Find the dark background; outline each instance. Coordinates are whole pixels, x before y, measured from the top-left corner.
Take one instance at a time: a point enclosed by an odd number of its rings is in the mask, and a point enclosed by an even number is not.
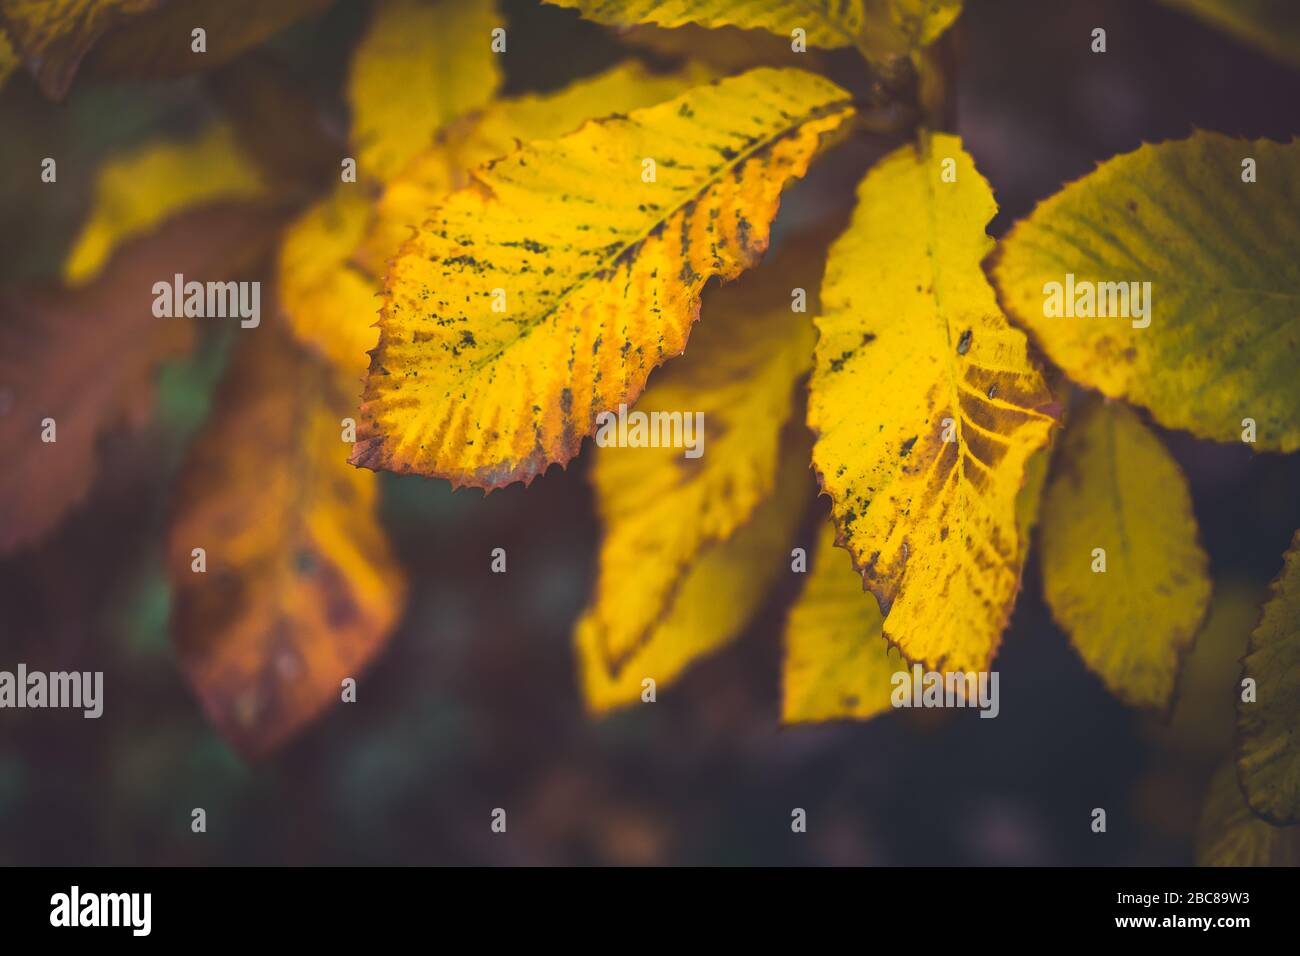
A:
[[[590,587],[598,531],[582,460],[523,489],[451,493],[446,482],[384,477],[386,522],[413,583],[409,610],[387,649],[361,680],[358,704],[337,707],[276,755],[248,766],[209,727],[176,670],[167,636],[168,592],[159,554],[172,480],[186,445],[205,415],[224,352],[210,347],[163,370],[157,419],[145,432],[104,441],[102,478],[92,497],[42,544],[0,562],[0,667],[105,670],[106,713],[96,722],[69,711],[0,711],[0,863],[548,863],[1187,864],[1193,860],[1193,833],[1208,773],[1229,747],[1237,657],[1300,516],[1300,460],[1165,435],[1188,476],[1216,585],[1211,614],[1184,676],[1172,721],[1125,709],[1086,670],[1044,608],[1034,555],[997,667],[1001,673],[1001,715],[900,713],[863,724],[779,727],[780,627],[798,583],[793,577],[737,643],[693,668],[654,703],[593,722],[581,708],[569,631]],[[1002,203],[994,234],[1100,160],[1199,128],[1287,139],[1300,128],[1300,74],[1154,1],[970,0],[957,28],[958,130]],[[0,93],[0,279],[11,283],[53,276],[87,209],[94,170],[103,157],[156,131],[190,127],[211,108],[199,79],[130,87],[79,80],[64,105],[47,104],[24,73]],[[510,2],[509,92],[554,87],[612,64],[622,53],[609,32],[560,10]],[[349,48],[364,24],[365,4],[341,2],[321,20],[296,26],[271,44],[324,100],[336,103]],[[843,147],[788,193],[778,227],[847,215],[844,198],[882,145]],[[60,155],[60,190],[26,187],[42,155]],[[489,574],[488,553],[506,546],[510,573]],[[490,833],[491,808],[508,809],[508,835]],[[809,833],[790,833],[790,809],[807,808]],[[1108,809],[1109,833],[1090,832],[1091,808]],[[208,833],[190,833],[191,808],[207,809]],[[1108,53],[1090,53],[1090,31],[1107,28]]]

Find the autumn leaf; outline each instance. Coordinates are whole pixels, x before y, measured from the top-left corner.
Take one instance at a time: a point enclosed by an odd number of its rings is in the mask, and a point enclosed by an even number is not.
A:
[[[118,80],[162,80],[223,66],[304,18],[321,14],[334,0],[169,0],[106,34],[89,59],[94,73]],[[205,32],[204,52],[193,50],[193,31],[201,26]]]
[[[438,143],[411,161],[387,184],[377,202],[355,184],[342,183],[306,211],[286,230],[279,265],[281,302],[294,334],[306,344],[363,379],[370,360],[366,354],[378,341],[377,318],[384,270],[403,242],[414,234],[431,209],[454,189],[466,185],[471,169],[516,149],[519,141],[553,138],[570,132],[601,110],[621,113],[669,99],[703,79],[703,71],[693,68],[666,75],[651,74],[640,64],[627,64],[574,84],[560,92],[495,101],[485,109],[441,132]]]
[[[315,196],[339,180],[343,138],[323,119],[318,104],[291,69],[272,55],[259,50],[207,75],[204,89],[215,99],[233,130],[240,149],[258,165],[264,178],[275,183],[277,197],[291,203]]]
[[[152,314],[152,283],[175,272],[220,279],[250,263],[266,249],[275,221],[266,211],[213,206],[175,218],[151,234],[125,244],[95,283],[74,291],[9,290],[0,302],[0,441],[11,458],[0,476],[0,553],[7,553],[40,538],[86,495],[95,477],[97,440],[109,429],[120,424],[139,426],[153,412],[152,374],[160,360],[186,352],[193,343],[193,321],[160,319]],[[42,441],[45,418],[54,420],[54,442]]]
[[[1237,765],[1242,787],[1252,809],[1263,818],[1278,825],[1300,823],[1300,749],[1297,745],[1297,731],[1300,726],[1300,532],[1296,533],[1284,558],[1283,571],[1273,583],[1271,596],[1251,636],[1243,663],[1243,679],[1255,681],[1255,700],[1243,701],[1240,686],[1237,695]]]
[[[1157,423],[1223,442],[1240,442],[1247,417],[1257,423],[1257,448],[1292,452],[1300,447],[1300,335],[1295,320],[1300,304],[1300,261],[1292,253],[1297,240],[1293,198],[1300,193],[1300,151],[1295,144],[1240,140],[1200,131],[1187,140],[1151,145],[1112,159],[1042,203],[1010,232],[993,260],[992,274],[1010,316],[1030,331],[1049,357],[1077,382],[1148,408]],[[1047,316],[1050,283],[1061,284],[1062,307],[1068,275],[1084,308],[1100,288],[1116,313],[1124,303],[1119,286],[1107,288],[1095,284],[1138,283],[1127,298],[1131,318]],[[1142,295],[1142,283],[1150,283],[1146,317],[1134,316],[1132,292]],[[1259,182],[1243,182],[1243,160],[1255,162]]]
[[[795,28],[804,30],[808,44],[830,48],[855,46],[872,56],[906,53],[934,41],[955,19],[961,10],[961,0],[765,0],[737,3],[732,0],[546,0],[553,4],[577,9],[584,17],[611,25],[652,24],[670,28],[696,24],[711,28],[731,26],[765,30],[789,39]]]
[[[684,60],[706,64],[719,75],[738,73],[761,66],[776,67],[793,67],[824,74],[829,72],[832,53],[824,48],[812,46],[801,52],[793,48],[789,33],[778,35],[766,31],[728,27],[708,28],[692,24],[671,28],[641,24],[619,29],[618,38],[622,44],[668,60]]]
[[[97,275],[115,248],[130,238],[145,234],[176,213],[203,205],[251,200],[267,195],[268,188],[257,167],[242,150],[230,125],[214,122],[189,141],[156,138],[104,163],[97,170],[91,211],[64,263],[64,280],[73,285],[85,284]],[[164,269],[159,275],[170,275],[172,270]]]
[[[162,0],[0,0],[0,25],[8,34],[18,55],[28,64],[42,91],[52,99],[62,99],[69,88],[82,59],[99,38],[113,25],[155,8]]]
[[[1202,866],[1300,866],[1300,828],[1286,828],[1274,826],[1254,815],[1243,798],[1232,763],[1228,762],[1219,768],[1210,784],[1196,838],[1196,862]]]
[[[691,436],[693,452],[682,447],[599,447],[591,470],[598,510],[604,528],[596,586],[587,611],[584,670],[597,669],[613,680],[653,636],[694,567],[713,546],[732,537],[775,492],[782,431],[791,413],[793,387],[811,365],[812,327],[805,316],[792,312],[790,287],[815,288],[821,262],[798,243],[733,286],[719,291],[706,302],[707,319],[692,338],[687,355],[664,369],[639,400],[632,415],[677,416],[677,437]],[[640,692],[639,682],[627,685],[633,701]]]
[[[1174,755],[1181,764],[1194,766],[1203,772],[1211,769],[1230,753],[1233,747],[1234,701],[1239,693],[1240,661],[1245,651],[1249,632],[1258,618],[1262,601],[1261,588],[1253,581],[1230,578],[1215,582],[1208,613],[1190,648],[1181,660],[1170,714],[1152,713],[1144,723],[1145,734],[1164,751]]]
[[[417,232],[431,209],[455,189],[467,186],[471,170],[514,151],[520,143],[556,138],[571,133],[591,118],[625,113],[669,100],[712,78],[708,71],[692,64],[673,73],[655,74],[633,61],[576,82],[555,93],[527,95],[498,100],[445,130],[434,147],[419,155],[387,183],[376,206],[375,217],[359,255],[360,261],[380,276],[403,242]]]
[[[599,630],[591,613],[585,613],[574,628],[580,667],[580,682],[588,710],[597,714],[641,699],[646,679],[654,680],[657,688],[670,684],[689,664],[733,641],[760,608],[781,575],[789,572],[790,540],[803,517],[812,492],[806,466],[808,445],[803,434],[790,434],[780,455],[775,491],[730,538],[704,548],[676,588],[675,598],[647,637],[614,671],[606,665]]]
[[[681,352],[698,313],[700,292],[712,276],[730,280],[761,257],[785,181],[803,174],[825,136],[840,127],[853,111],[844,92],[826,80],[799,71],[762,69],[696,89],[670,102],[590,123],[566,138],[529,144],[476,174],[472,185],[449,196],[399,254],[386,283],[380,340],[368,376],[353,462],[364,466],[433,476],[488,489],[531,480],[553,463],[567,463],[594,428],[596,414],[636,400],[651,369]]]
[[[1167,5],[1184,11],[1226,32],[1285,63],[1300,67],[1300,15],[1293,0],[1163,0]]]
[[[1186,478],[1161,441],[1126,406],[1090,400],[1073,410],[1043,504],[1041,538],[1044,594],[1053,614],[1091,670],[1098,674],[1111,692],[1129,704],[1164,709],[1170,705],[1181,659],[1191,645],[1205,614],[1211,594],[1208,557],[1198,543],[1198,531]]]
[[[857,209],[846,232],[832,248],[825,276],[807,421],[818,435],[812,459],[831,504],[839,536],[886,616],[883,634],[909,658],[939,670],[983,670],[991,661],[1018,590],[1024,554],[1019,541],[1016,510],[1028,459],[1047,443],[1054,420],[1050,393],[1029,357],[1024,336],[1006,322],[978,265],[992,244],[984,227],[997,209],[989,188],[956,137],[936,133],[917,146],[904,146],[881,160],[859,185]]]
[[[366,235],[372,219],[372,199],[355,184],[339,183],[328,196],[308,208],[286,228],[279,251],[278,286],[281,307],[293,334],[351,376],[359,386],[368,365],[367,351],[375,346],[378,334],[374,327],[380,306],[378,281],[350,260]]]
[[[782,720],[792,723],[844,719],[867,719],[890,710],[893,675],[908,668],[908,663],[883,637],[883,619],[874,595],[863,590],[862,576],[854,571],[850,557],[835,545],[835,525],[827,520],[815,548],[811,572],[786,621]],[[1026,478],[1017,500],[1016,511],[1022,557],[1028,550],[1046,480],[1051,449],[1046,446],[1033,454],[1025,465]]]
[[[376,515],[378,493],[376,476],[347,465],[341,425],[353,403],[332,372],[300,350],[275,324],[242,341],[219,391],[213,417],[196,440],[180,475],[169,536],[169,569],[175,596],[171,630],[182,670],[218,729],[244,753],[254,757],[276,747],[340,696],[343,679],[356,678],[383,645],[404,605],[405,581]],[[194,572],[195,548],[204,548],[205,572]]]
[[[435,134],[453,119],[488,104],[500,83],[499,56],[491,51],[492,30],[503,25],[491,0],[378,0],[371,25],[355,52],[347,93],[353,114],[352,129],[360,172],[369,177],[387,181],[402,170],[411,159],[434,144]]]
[[[892,677],[897,671],[909,669],[906,661],[887,643],[882,632],[883,619],[873,595],[863,592],[861,575],[855,572],[848,554],[835,546],[835,525],[828,520],[822,523],[811,566],[803,590],[789,612],[784,639],[782,718],[784,722],[807,722],[846,718],[866,719],[891,710]]]

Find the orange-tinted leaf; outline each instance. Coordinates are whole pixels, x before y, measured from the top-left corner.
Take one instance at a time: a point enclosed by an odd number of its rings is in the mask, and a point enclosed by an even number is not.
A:
[[[123,421],[138,423],[151,411],[152,373],[159,359],[186,351],[194,338],[195,319],[159,319],[152,314],[152,283],[178,272],[217,281],[252,260],[271,237],[273,223],[268,213],[228,207],[214,207],[176,218],[156,232],[123,246],[96,283],[75,291],[10,291],[0,299],[0,447],[5,448],[6,466],[0,473],[0,554],[35,540],[53,527],[68,510],[85,496],[96,471],[96,441],[104,430]],[[53,418],[55,442],[42,442],[43,419]]]
[[[310,189],[337,180],[342,141],[328,132],[316,104],[295,76],[278,61],[267,55],[250,55],[211,74],[207,86],[234,128],[242,148],[258,163],[266,177],[276,182],[282,193],[288,188]]]
[[[182,471],[169,536],[169,569],[175,595],[171,632],[184,673],[216,725],[243,753],[254,756],[276,747],[340,696],[343,679],[357,676],[384,643],[402,610],[406,583],[376,516],[377,476],[347,465],[341,420],[349,415],[353,400],[330,369],[300,349],[279,326],[271,325],[243,338],[219,392],[214,416],[199,436]],[[194,548],[205,549],[206,572],[193,571]]]

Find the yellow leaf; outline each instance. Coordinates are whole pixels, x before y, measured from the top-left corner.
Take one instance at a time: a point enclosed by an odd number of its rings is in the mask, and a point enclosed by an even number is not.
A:
[[[108,33],[90,56],[92,72],[118,80],[151,81],[176,77],[230,63],[305,17],[322,14],[335,0],[166,0],[151,11]],[[193,32],[197,27],[204,30],[204,53],[195,53]]]
[[[1242,676],[1254,680],[1256,699],[1252,702],[1242,701],[1242,687],[1236,687],[1237,713],[1238,766],[1242,786],[1251,807],[1263,818],[1278,824],[1300,823],[1300,531],[1296,532],[1285,558],[1282,571],[1272,586],[1272,593],[1258,624],[1251,634]]]
[[[1293,66],[1300,66],[1300,10],[1293,0],[1163,0],[1167,5],[1180,9]]]
[[[340,422],[352,403],[331,377],[272,325],[240,347],[225,378],[214,415],[197,440],[181,473],[169,540],[169,569],[175,596],[171,628],[181,667],[212,720],[241,751],[254,756],[273,749],[341,696],[342,680],[356,678],[381,647],[402,611],[406,583],[377,518],[377,478],[347,464]],[[193,548],[205,549],[206,571],[195,572]]]
[[[588,124],[565,138],[531,144],[477,173],[471,186],[448,196],[396,258],[386,284],[380,339],[368,376],[354,462],[367,467],[449,478],[455,483],[490,488],[531,480],[553,463],[567,463],[594,429],[596,414],[636,400],[651,369],[682,351],[698,313],[700,292],[711,277],[733,279],[762,256],[783,186],[805,171],[823,140],[853,113],[845,92],[823,78],[793,70],[758,70],[686,93],[667,103]]]
[[[784,442],[774,495],[763,502],[731,538],[705,548],[678,586],[674,602],[644,642],[614,671],[605,666],[597,627],[590,612],[580,618],[575,630],[582,688],[588,708],[595,714],[641,700],[646,679],[654,680],[659,688],[671,683],[691,662],[721,647],[737,636],[765,601],[783,572],[788,573],[790,540],[805,513],[811,490],[806,464],[809,445],[802,435]]]
[[[1217,771],[1210,785],[1197,834],[1196,847],[1196,862],[1201,866],[1300,866],[1300,828],[1274,826],[1252,814],[1241,793],[1233,766],[1229,761]]]
[[[991,191],[956,137],[936,134],[892,153],[871,170],[858,188],[856,211],[846,232],[832,248],[822,289],[823,304],[807,420],[818,436],[812,457],[842,540],[886,616],[883,633],[907,658],[936,670],[984,670],[991,662],[1018,590],[1024,556],[1017,525],[1017,505],[1030,455],[1047,444],[1052,427],[1051,396],[1028,354],[1024,335],[1007,323],[978,265],[992,244],[984,227],[996,210]]]
[[[359,386],[369,362],[367,353],[378,340],[379,282],[350,261],[370,226],[372,214],[369,196],[355,184],[339,183],[330,195],[314,204],[286,229],[281,244],[278,267],[280,304],[294,336],[326,357]]]
[[[453,125],[441,136],[438,144],[416,157],[385,186],[359,258],[376,274],[382,274],[405,240],[411,237],[446,193],[467,185],[471,169],[511,153],[522,142],[554,138],[570,133],[591,118],[628,112],[671,99],[709,78],[709,72],[694,65],[670,74],[653,74],[637,62],[620,65],[594,77],[575,82],[559,92],[493,101],[486,109]]]
[[[505,26],[490,0],[378,0],[371,26],[355,52],[347,93],[352,112],[352,135],[361,174],[385,181],[398,173],[413,157],[433,146],[436,133],[457,117],[487,104],[501,82],[498,55],[491,50],[493,28]]]
[[[712,27],[733,26],[748,29],[762,29],[793,40],[792,30],[803,29],[807,44],[831,48],[856,46],[871,55],[904,53],[933,41],[951,24],[961,10],[961,0],[765,0],[761,2],[738,3],[733,0],[546,0],[557,5],[577,9],[586,18],[613,25],[652,24],[670,28],[693,24]]]
[[[1043,506],[1041,535],[1043,588],[1053,615],[1091,670],[1098,674],[1109,689],[1128,704],[1164,709],[1170,704],[1180,663],[1205,615],[1211,593],[1207,556],[1200,546],[1189,489],[1180,468],[1158,437],[1122,404],[1091,401],[1073,409]]]
[[[0,26],[6,30],[19,56],[29,64],[43,92],[52,99],[61,99],[66,93],[83,57],[104,32],[117,23],[157,7],[161,0],[0,0]]]
[[[906,54],[929,46],[953,23],[962,10],[963,0],[864,0],[868,24],[858,46],[870,60]]]
[[[204,129],[194,140],[181,142],[167,139],[153,140],[104,164],[97,173],[91,211],[62,267],[66,283],[75,285],[85,284],[96,276],[115,249],[126,240],[148,232],[173,215],[193,207],[260,198],[268,192],[255,163],[241,150],[230,126],[220,122]]]
[[[686,356],[663,370],[622,424],[657,414],[673,425],[669,437],[690,436],[690,447],[598,447],[591,473],[603,529],[597,581],[589,611],[592,649],[599,659],[588,664],[616,675],[648,639],[701,554],[713,544],[730,538],[775,491],[781,431],[790,416],[794,383],[810,366],[814,332],[807,316],[792,312],[790,287],[815,288],[821,265],[814,256],[783,256],[710,297],[705,306],[707,319],[693,336]],[[619,421],[613,416],[597,435],[619,436]],[[657,441],[660,430],[652,416],[649,431]]]
[[[783,694],[782,719],[787,722],[819,721],[843,718],[865,719],[890,711],[893,674],[909,669],[902,656],[885,641],[882,631],[883,620],[874,597],[863,590],[861,576],[854,571],[850,557],[835,546],[835,528],[831,521],[823,522],[805,587],[789,613],[784,636]]]
[[[993,264],[993,276],[1009,315],[1031,331],[1048,356],[1076,382],[1146,407],[1159,424],[1223,442],[1241,442],[1247,417],[1256,422],[1258,448],[1285,451],[1300,449],[1300,337],[1292,332],[1300,304],[1300,260],[1293,253],[1299,237],[1293,199],[1300,193],[1300,147],[1263,140],[1249,141],[1201,132],[1186,140],[1148,146],[1112,159],[1042,203],[1003,242]],[[1110,317],[1078,317],[1078,311],[1094,312],[1101,292]],[[1245,159],[1255,162],[1258,182],[1243,182]],[[1133,292],[1140,294],[1143,307],[1135,310]]]

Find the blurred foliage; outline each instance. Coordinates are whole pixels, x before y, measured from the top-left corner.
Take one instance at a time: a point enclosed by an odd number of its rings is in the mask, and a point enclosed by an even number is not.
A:
[[[68,712],[5,712],[0,720],[0,864],[377,862],[624,863],[1190,863],[1209,775],[1229,752],[1237,658],[1300,514],[1297,456],[1253,456],[1244,449],[1158,433],[1185,474],[1216,584],[1208,619],[1185,661],[1168,726],[1123,708],[1089,672],[1050,621],[1033,553],[998,664],[1005,696],[998,721],[921,712],[811,728],[780,729],[781,629],[800,582],[788,574],[758,595],[741,639],[692,668],[656,702],[595,723],[588,719],[569,636],[594,582],[600,537],[586,462],[485,498],[414,477],[377,476],[378,516],[410,588],[387,654],[364,674],[356,705],[336,706],[273,757],[248,764],[218,735],[183,682],[169,632],[177,602],[163,545],[183,464],[209,429],[241,330],[203,325],[195,348],[148,358],[149,400],[134,429],[106,428],[93,445],[100,480],[56,528],[0,561],[0,665],[104,670],[108,704],[98,722]],[[29,309],[33,284],[56,284],[95,205],[101,170],[149,144],[194,142],[226,122],[278,185],[274,232],[311,207],[334,163],[308,170],[303,138],[342,150],[356,119],[347,80],[356,44],[372,22],[374,3],[290,4],[197,75],[123,80],[124,68],[147,57],[118,42],[86,57],[80,74],[38,71],[45,91],[66,96],[55,109],[29,74],[15,70],[0,93],[1,282]],[[1103,158],[1203,126],[1251,136],[1290,137],[1300,126],[1300,78],[1231,39],[1157,4],[1103,0],[1048,9],[1029,0],[971,0],[951,39],[963,69],[955,106],[961,141],[998,193],[994,234]],[[690,57],[724,73],[781,61],[789,44],[735,30],[606,29],[555,7],[514,0],[500,5],[511,40],[497,103],[565,90],[616,65],[667,81]],[[851,187],[885,150],[879,139],[839,147],[783,196],[775,237],[843,224]],[[813,50],[817,68],[867,103],[890,79],[861,69],[853,52]],[[78,380],[89,385],[114,354],[89,334],[80,349],[98,349]],[[792,536],[811,553],[828,520],[817,508]],[[1103,65],[1088,58],[1086,36],[1105,21],[1113,43]],[[1116,807],[1107,840],[1088,833],[1085,812],[1092,806]],[[492,807],[508,807],[512,840],[494,840],[487,825]],[[59,157],[59,187],[33,185],[43,157]],[[808,808],[807,839],[789,833],[792,806]],[[306,115],[311,134],[274,135],[289,118]],[[189,833],[190,809],[208,810],[207,837]],[[510,574],[489,572],[492,547],[507,548]],[[97,304],[79,310],[82,333],[105,313]],[[256,77],[243,92],[222,81],[224,77]],[[147,225],[126,250],[159,235]],[[280,104],[254,118],[250,102]],[[724,294],[705,290],[704,313]]]

